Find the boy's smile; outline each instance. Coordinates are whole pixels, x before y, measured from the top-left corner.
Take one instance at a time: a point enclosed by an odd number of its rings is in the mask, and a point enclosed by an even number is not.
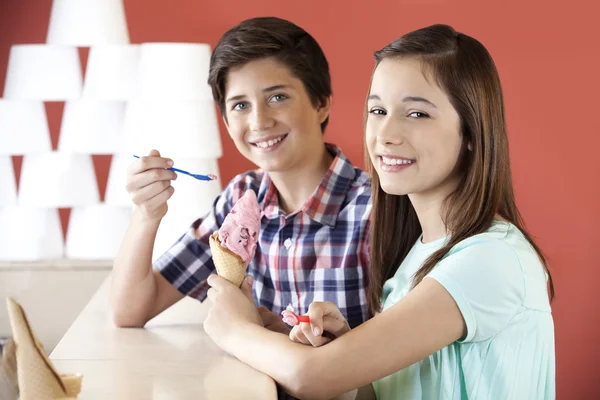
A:
[[[273,151],[278,148],[282,142],[286,139],[288,135],[287,134],[283,135],[272,135],[255,140],[248,141],[254,146],[263,151]]]

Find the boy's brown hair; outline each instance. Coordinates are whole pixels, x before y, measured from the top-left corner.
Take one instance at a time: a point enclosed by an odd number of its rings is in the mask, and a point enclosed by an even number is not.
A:
[[[241,66],[255,60],[272,57],[288,67],[292,74],[302,81],[314,106],[321,106],[332,93],[328,62],[321,48],[315,39],[303,29],[289,21],[274,17],[260,17],[246,20],[227,31],[219,41],[211,56],[208,82],[212,89],[213,97],[225,118],[225,89],[228,72],[231,68]],[[322,132],[327,127],[329,117],[321,125]]]

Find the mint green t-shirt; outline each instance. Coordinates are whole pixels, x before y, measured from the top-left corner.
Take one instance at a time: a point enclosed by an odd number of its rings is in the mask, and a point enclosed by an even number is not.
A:
[[[428,276],[442,284],[456,302],[466,323],[467,336],[424,359],[373,384],[379,400],[411,399],[453,399],[512,399],[535,400],[555,398],[555,361],[554,326],[547,291],[547,277],[537,254],[519,230],[511,223],[497,222],[486,232],[472,237],[458,244],[437,265]],[[384,312],[408,294],[414,274],[429,256],[444,245],[446,238],[425,244],[419,238],[394,276],[385,283],[383,294]]]

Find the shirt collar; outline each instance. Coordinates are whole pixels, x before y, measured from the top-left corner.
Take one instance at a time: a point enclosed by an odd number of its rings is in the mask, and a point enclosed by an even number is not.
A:
[[[324,225],[334,227],[342,204],[347,195],[349,188],[356,177],[356,169],[338,147],[330,144],[326,144],[326,148],[334,157],[333,161],[315,191],[298,212],[305,212],[311,219]],[[278,192],[267,173],[264,173],[258,193],[259,202],[262,197],[261,208],[261,215],[269,219],[284,217],[285,215],[279,206]]]

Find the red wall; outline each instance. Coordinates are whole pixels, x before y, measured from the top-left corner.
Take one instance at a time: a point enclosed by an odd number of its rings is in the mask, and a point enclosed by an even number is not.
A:
[[[243,19],[254,16],[273,15],[290,19],[311,32],[323,47],[331,63],[334,88],[334,104],[327,140],[339,143],[354,162],[362,166],[362,108],[373,63],[372,52],[407,31],[437,22],[448,23],[483,42],[495,58],[504,84],[514,177],[518,203],[528,226],[547,254],[556,279],[557,299],[553,306],[556,325],[558,399],[583,399],[600,398],[600,320],[600,295],[597,290],[600,279],[600,235],[596,229],[600,224],[600,118],[600,77],[600,4],[599,0],[543,1],[497,1],[493,4],[477,0],[381,0],[377,2],[327,1],[271,1],[263,0],[230,2],[185,0],[167,2],[156,0],[124,0],[132,43],[156,41],[183,41],[215,43],[226,29]],[[51,2],[47,0],[5,0],[0,3],[0,94],[3,90],[9,46],[16,43],[43,43],[46,37]],[[223,128],[224,156],[219,164],[224,182],[252,165],[239,156]],[[48,109],[54,144],[60,125],[62,104],[51,104]],[[100,189],[105,191],[108,157],[95,157]]]

